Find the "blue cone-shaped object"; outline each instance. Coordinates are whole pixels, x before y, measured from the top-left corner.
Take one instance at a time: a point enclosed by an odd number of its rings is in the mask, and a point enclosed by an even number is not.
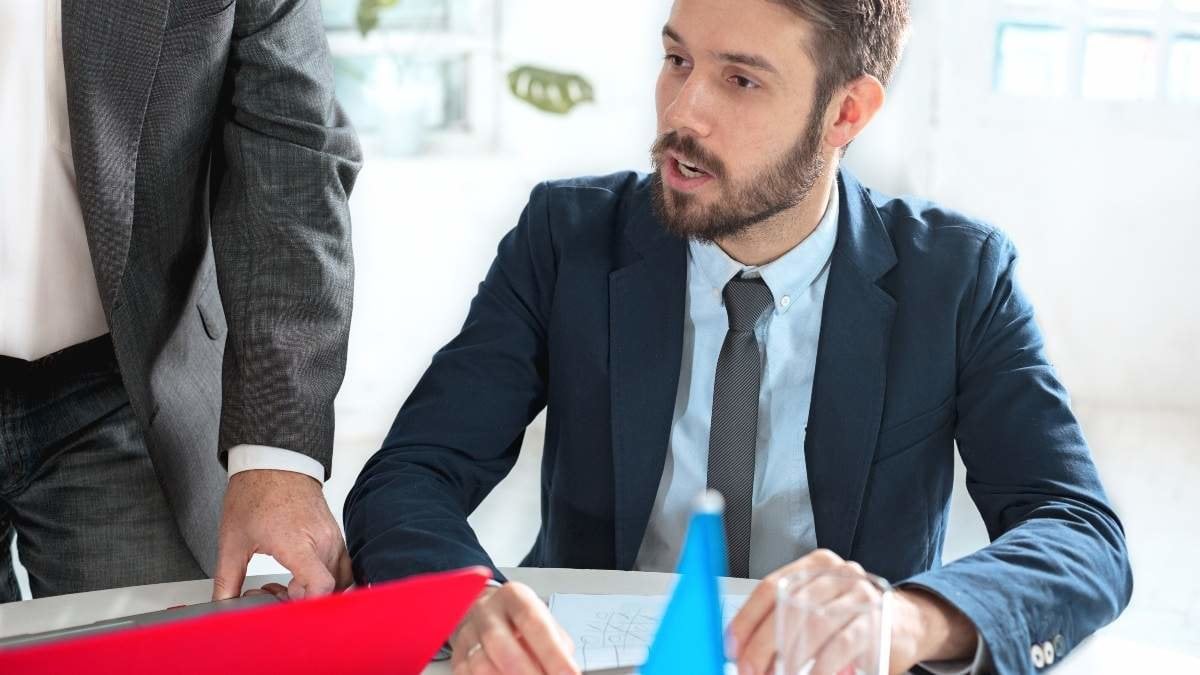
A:
[[[680,576],[663,615],[645,663],[638,671],[643,675],[724,675],[725,655],[720,593],[718,578],[727,574],[726,550],[722,520],[723,500],[718,493],[710,491],[699,498],[691,519],[678,568]]]

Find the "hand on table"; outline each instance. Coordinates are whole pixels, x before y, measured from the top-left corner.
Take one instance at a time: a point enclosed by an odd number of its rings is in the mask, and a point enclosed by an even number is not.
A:
[[[248,589],[242,593],[242,597],[250,597],[268,594],[273,595],[277,600],[284,601],[289,600],[287,587],[281,584],[272,582],[264,585],[260,588],[256,588]]]
[[[285,593],[292,599],[319,596],[349,587],[353,580],[344,540],[324,498],[321,484],[308,475],[284,470],[249,470],[231,476],[225,497],[218,542],[218,558],[212,599],[219,600],[240,596],[248,563],[255,552],[272,556],[294,576]],[[277,595],[279,589],[267,588]]]
[[[572,660],[573,644],[565,631],[557,625],[548,608],[530,587],[511,581],[503,586],[486,588],[474,603],[451,639],[452,655],[451,665],[454,675],[577,675],[581,672]]]
[[[861,579],[838,588],[823,589],[830,604],[842,602],[859,604],[880,599],[881,591],[869,581],[863,568],[855,562],[845,561],[830,551],[818,550],[764,578],[732,621],[726,632],[730,659],[736,659],[739,675],[763,675],[773,672],[776,655],[775,610],[778,580],[794,573],[839,572]],[[936,596],[916,589],[902,589],[893,592],[889,670],[893,675],[908,672],[916,663],[967,657],[975,650],[976,632],[970,621],[957,610]],[[863,627],[852,622],[846,625],[830,623],[811,629],[827,636],[816,653],[808,656],[816,660],[811,675],[840,675],[857,656]]]

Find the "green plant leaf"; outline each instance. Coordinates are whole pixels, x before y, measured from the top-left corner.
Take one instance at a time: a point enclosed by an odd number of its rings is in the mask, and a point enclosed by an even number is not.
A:
[[[396,6],[400,0],[359,0],[356,18],[358,28],[363,37],[365,37],[380,24],[380,11]]]
[[[552,114],[565,115],[581,103],[595,101],[592,85],[580,75],[553,71],[525,64],[510,71],[507,77],[510,91],[519,99],[538,109]]]

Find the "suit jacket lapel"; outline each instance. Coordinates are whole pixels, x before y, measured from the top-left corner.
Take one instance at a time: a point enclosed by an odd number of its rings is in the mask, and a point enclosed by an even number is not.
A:
[[[832,258],[824,304],[810,416],[805,447],[807,469],[818,544],[844,557],[851,556],[855,532],[883,412],[890,333],[896,307],[895,300],[875,283],[897,263],[891,241],[865,190],[847,172],[841,172],[841,213],[838,240]]]
[[[155,73],[170,2],[143,0],[62,0],[63,47],[70,129],[79,196],[93,262],[104,305],[111,314],[128,254],[134,211],[135,176],[142,125]]]
[[[644,185],[632,201],[626,232],[632,262],[610,273],[610,386],[615,485],[615,548],[617,569],[631,569],[639,550],[662,476],[668,446],[681,362],[686,286],[686,242],[667,234],[654,216],[649,201],[649,191]]]

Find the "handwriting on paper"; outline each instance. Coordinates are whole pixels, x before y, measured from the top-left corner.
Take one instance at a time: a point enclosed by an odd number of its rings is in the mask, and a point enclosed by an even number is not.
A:
[[[667,600],[666,596],[554,594],[550,600],[550,611],[576,644],[575,659],[578,666],[584,670],[640,665],[645,659]],[[723,622],[726,626],[746,600],[746,595],[722,596],[722,612]]]

